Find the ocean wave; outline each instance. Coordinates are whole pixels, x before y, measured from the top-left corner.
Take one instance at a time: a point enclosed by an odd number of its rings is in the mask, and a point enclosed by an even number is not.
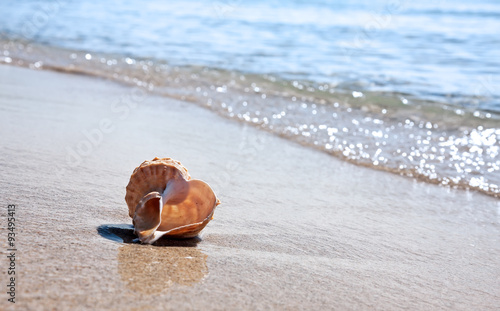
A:
[[[134,58],[130,56],[73,50],[47,46],[26,41],[0,39],[0,63],[27,67],[37,70],[55,70],[65,72],[92,75],[144,88],[156,94],[191,102],[211,110],[224,117],[249,124],[306,146],[314,148],[355,164],[411,177],[428,182],[453,187],[476,190],[500,198],[500,116],[492,112],[427,101],[403,93],[364,91],[354,85],[301,80],[288,80],[276,75],[264,74],[253,74],[202,66],[173,66],[162,60]]]

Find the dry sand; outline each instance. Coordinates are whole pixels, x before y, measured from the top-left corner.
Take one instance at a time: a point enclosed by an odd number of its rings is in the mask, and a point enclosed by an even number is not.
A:
[[[348,164],[327,155],[223,118],[192,104],[155,96],[107,81],[89,77],[0,66],[1,189],[1,284],[5,290],[7,281],[7,245],[6,216],[8,203],[17,205],[17,293],[15,305],[7,302],[7,293],[1,294],[0,309],[4,310],[239,310],[243,309],[424,310],[498,310],[500,303],[500,201],[475,193],[453,190]],[[214,187],[222,202],[199,240],[153,246],[125,243],[132,239],[124,196],[130,174],[142,161],[156,156],[177,158],[189,169],[192,176],[206,181]]]

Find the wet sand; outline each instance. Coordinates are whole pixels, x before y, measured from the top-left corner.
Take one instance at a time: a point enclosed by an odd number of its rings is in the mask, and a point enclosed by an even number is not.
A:
[[[0,309],[11,310],[239,310],[243,309],[430,310],[497,310],[500,303],[500,201],[478,193],[449,189],[353,165],[247,126],[227,120],[193,104],[151,95],[134,88],[91,77],[0,66],[0,119],[2,224],[0,228],[1,266],[7,268],[6,215],[8,203],[17,205],[17,293],[15,306],[7,302],[7,294],[2,294]],[[214,187],[222,203],[199,239],[185,242],[161,242],[159,246],[133,244],[127,207],[124,200],[126,186],[133,169],[143,161],[157,156],[181,160],[194,177],[205,180]],[[2,286],[7,280],[7,269],[1,268]]]

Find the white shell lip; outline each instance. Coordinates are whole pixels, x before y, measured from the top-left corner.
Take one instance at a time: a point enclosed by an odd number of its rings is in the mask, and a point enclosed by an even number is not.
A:
[[[152,244],[165,235],[176,230],[182,229],[191,226],[200,225],[211,218],[213,216],[214,212],[213,210],[212,213],[206,218],[203,221],[186,225],[174,228],[170,230],[166,231],[157,231],[155,230],[151,235],[145,236],[141,241],[141,238],[138,239],[143,243],[148,244]]]
[[[146,243],[150,236],[154,234],[161,223],[161,214],[163,207],[161,194],[158,192],[151,192],[142,198],[135,209],[135,213],[133,219],[134,229],[134,233],[138,235],[141,242]],[[141,213],[147,201],[152,199],[159,199],[158,216],[157,214],[158,221],[154,221],[153,226],[148,228],[142,228],[148,220],[146,219],[142,219]],[[151,232],[149,234],[143,232]]]

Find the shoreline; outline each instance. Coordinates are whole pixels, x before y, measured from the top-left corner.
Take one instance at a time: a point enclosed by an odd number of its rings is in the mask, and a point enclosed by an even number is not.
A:
[[[252,127],[229,120],[196,105],[143,92],[103,79],[0,65],[0,103],[3,152],[0,156],[3,170],[1,194],[6,204],[16,204],[19,221],[19,275],[17,308],[70,310],[89,309],[222,309],[302,309],[306,308],[395,310],[405,308],[417,309],[494,310],[500,303],[500,242],[500,203],[497,199],[474,192],[446,188],[351,164]],[[98,227],[131,224],[124,199],[125,187],[134,168],[142,162],[156,156],[168,156],[182,162],[192,175],[209,183],[222,201],[195,247],[159,247],[115,242],[99,235]],[[3,298],[0,307],[15,310]],[[68,149],[77,152],[68,163]],[[7,236],[6,229],[1,226],[0,235]],[[2,270],[2,280],[6,280],[6,272]]]
[[[190,69],[162,64],[158,67],[152,62],[125,58],[112,60],[123,63],[114,69],[101,66],[101,61],[110,55],[96,54],[89,60],[84,59],[84,53],[47,46],[30,45],[33,54],[16,51],[20,58],[9,58],[12,65],[24,68],[38,69],[106,79],[130,87],[140,86],[153,94],[176,100],[188,101],[228,119],[246,124],[354,164],[407,177],[434,184],[459,189],[476,191],[500,199],[500,180],[494,172],[498,170],[496,142],[500,139],[500,130],[498,126],[498,117],[487,112],[471,111],[459,113],[444,103],[433,105],[418,105],[395,104],[394,100],[367,93],[355,103],[350,95],[337,93],[313,95],[282,87],[284,80],[277,84],[262,78],[255,80],[264,96],[267,91],[271,103],[251,108],[239,107],[240,103],[234,97],[250,102],[261,101],[260,96],[252,97],[246,91],[242,92],[245,82],[230,91],[232,96],[224,97],[225,92],[214,91],[216,85],[232,84],[235,80],[227,78],[233,74],[245,76],[242,72],[220,72],[215,71],[207,74]],[[283,103],[296,97],[306,101],[310,113],[325,110],[317,115],[318,120],[333,113],[334,120],[301,125],[305,117],[283,122],[274,120],[275,111],[287,111],[287,117],[298,113]],[[66,62],[68,57],[74,57],[75,64]],[[143,73],[140,64],[151,67]],[[279,96],[269,95],[279,89]],[[204,78],[193,78],[201,74]],[[386,106],[382,102],[393,102]],[[250,73],[242,81],[250,78]],[[56,58],[49,57],[53,52]],[[322,108],[324,102],[330,103]],[[443,165],[451,162],[453,166]],[[326,123],[330,126],[326,132]],[[226,78],[215,78],[220,75]],[[332,105],[338,108],[326,107]],[[425,129],[432,129],[432,133]]]

